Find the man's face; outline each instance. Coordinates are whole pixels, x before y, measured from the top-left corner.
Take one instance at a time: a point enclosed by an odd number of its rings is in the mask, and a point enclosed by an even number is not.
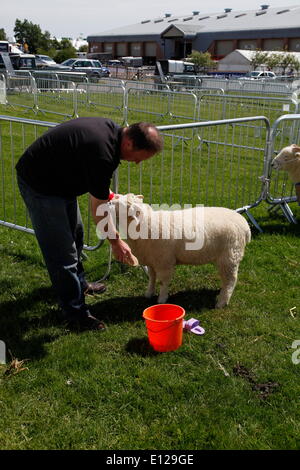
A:
[[[129,162],[133,162],[137,164],[152,157],[156,152],[155,152],[151,150],[139,149],[135,149],[133,143],[131,139],[127,137],[126,132],[122,139],[121,146],[121,159]]]
[[[153,151],[145,150],[131,150],[131,151],[127,153],[125,157],[123,157],[123,159],[129,162],[133,162],[137,164],[152,157],[154,154],[154,152]]]

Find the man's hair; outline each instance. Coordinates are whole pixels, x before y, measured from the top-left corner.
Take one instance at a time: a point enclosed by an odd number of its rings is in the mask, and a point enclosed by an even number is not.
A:
[[[126,135],[132,140],[134,149],[137,150],[148,150],[157,153],[161,151],[163,147],[163,140],[158,130],[153,124],[145,122],[141,122],[130,125],[126,129]]]

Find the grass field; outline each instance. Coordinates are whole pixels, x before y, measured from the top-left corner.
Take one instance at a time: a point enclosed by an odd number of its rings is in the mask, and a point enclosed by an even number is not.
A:
[[[204,449],[300,449],[299,391],[300,364],[292,363],[293,342],[299,339],[299,266],[300,232],[299,225],[291,225],[279,213],[269,214],[264,203],[252,211],[265,232],[260,234],[252,227],[253,236],[240,267],[239,281],[229,306],[221,310],[213,308],[220,284],[215,268],[209,265],[200,267],[179,266],[171,284],[169,301],[186,308],[186,318],[198,318],[207,332],[201,336],[184,333],[183,344],[177,351],[160,354],[149,349],[142,311],[152,303],[143,297],[147,281],[141,268],[129,268],[113,263],[105,294],[86,298],[93,313],[106,322],[107,330],[101,333],[72,333],[61,323],[45,267],[34,237],[0,226],[0,340],[4,341],[8,351],[8,364],[0,366],[0,449],[157,449],[189,450]],[[226,170],[214,159],[213,167],[208,157],[222,150],[217,144],[210,144],[201,154],[201,167],[205,175],[207,195],[198,184],[199,175],[189,159],[178,160],[172,139],[167,144],[164,158],[175,167],[169,182],[167,200],[159,187],[144,181],[147,200],[168,202],[171,193],[173,202],[210,202],[215,195],[214,181],[218,190],[225,184],[224,194],[232,195],[226,186],[230,173],[225,178],[209,180],[210,171],[217,175]],[[102,249],[88,255],[85,265],[88,279],[93,281],[101,278],[107,270],[108,248],[105,243]],[[16,132],[14,154],[17,159],[20,151],[35,136]],[[12,207],[10,189],[0,193],[6,199],[6,213],[22,217],[19,208]],[[7,370],[12,357],[24,361],[25,371]],[[153,160],[152,174],[167,184],[167,176]],[[2,141],[7,148],[11,148],[10,134],[3,132]],[[247,167],[246,150],[239,149],[240,163]],[[122,187],[127,187],[127,168],[119,176]],[[178,155],[190,155],[191,143],[180,145],[186,152]],[[300,219],[300,208],[293,202],[292,208],[296,217]],[[261,147],[261,141],[254,133],[247,135]],[[135,167],[130,176],[134,182],[139,176]],[[5,176],[12,168],[11,162],[6,162]],[[8,108],[0,106],[0,114],[7,114]],[[236,202],[234,193],[228,200],[230,205]],[[131,189],[135,191],[139,189],[137,182]],[[233,144],[238,135],[232,133]],[[244,197],[238,193],[238,203]],[[44,120],[50,120],[51,116],[45,115]],[[149,173],[145,167],[143,177]]]

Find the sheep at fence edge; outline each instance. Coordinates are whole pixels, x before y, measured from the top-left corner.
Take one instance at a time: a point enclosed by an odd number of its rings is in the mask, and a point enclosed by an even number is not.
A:
[[[284,170],[288,173],[290,180],[294,183],[299,204],[300,204],[300,147],[295,144],[286,147],[282,149],[276,157],[272,160],[271,165],[275,170]]]
[[[222,308],[228,304],[236,284],[239,265],[243,257],[246,244],[251,241],[251,232],[247,221],[238,213],[230,209],[218,207],[197,207],[180,210],[164,211],[152,209],[149,205],[142,202],[143,196],[130,195],[116,195],[111,203],[115,210],[120,229],[127,232],[127,242],[141,265],[148,266],[149,282],[146,297],[151,298],[155,293],[155,283],[157,278],[161,283],[158,303],[166,303],[168,296],[168,287],[176,264],[197,265],[212,263],[217,266],[221,279],[221,290],[217,300],[216,308]],[[130,233],[135,233],[133,237]]]

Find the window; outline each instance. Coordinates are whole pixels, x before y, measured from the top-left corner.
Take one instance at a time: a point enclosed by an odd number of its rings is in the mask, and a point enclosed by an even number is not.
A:
[[[280,14],[291,11],[289,9],[285,9],[285,10],[278,11],[277,14]]]
[[[75,67],[85,67],[87,66],[85,62],[86,61],[76,61],[74,64]]]
[[[73,65],[76,61],[76,59],[68,59],[65,61],[61,63],[64,65],[69,66]]]
[[[260,16],[263,15],[267,13],[267,11],[258,11],[260,12],[256,12],[256,16]]]

